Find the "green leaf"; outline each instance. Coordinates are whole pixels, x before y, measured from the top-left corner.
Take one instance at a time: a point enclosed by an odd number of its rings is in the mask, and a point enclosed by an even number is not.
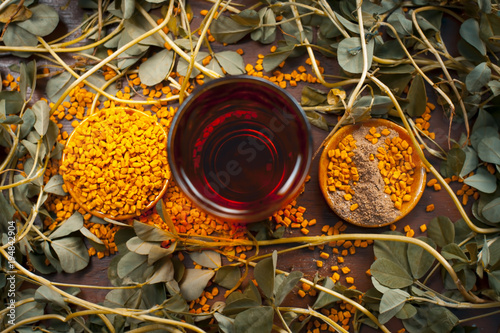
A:
[[[136,253],[140,255],[148,255],[153,247],[157,246],[159,245],[150,242],[146,242],[141,239],[138,237],[131,237],[126,243],[127,248],[131,251]]]
[[[45,304],[40,303],[36,302],[29,302],[24,304],[18,305],[16,305],[15,312],[16,315],[15,320],[16,323],[25,319],[29,319],[34,317],[43,315],[44,313]],[[29,329],[32,330],[31,326]]]
[[[51,78],[47,83],[46,88],[46,93],[49,100],[53,101],[57,101],[62,95],[70,86],[75,80],[73,76],[69,72],[65,71],[57,76]]]
[[[476,93],[480,92],[483,87],[490,81],[491,77],[491,70],[488,66],[486,62],[483,62],[475,67],[466,77],[465,82],[468,91],[472,93]]]
[[[490,80],[492,81],[488,82],[488,86],[493,94],[495,96],[496,96],[500,95],[500,81],[496,80]]]
[[[50,109],[46,102],[44,101],[38,101],[33,105],[32,109],[35,114],[36,120],[35,125],[35,129],[40,136],[46,135],[44,134],[47,133],[47,129],[49,126]]]
[[[121,259],[118,263],[117,267],[117,271],[118,277],[123,278],[127,277],[136,282],[143,276],[144,269],[148,266],[147,261],[147,257],[143,255],[140,255],[134,252],[127,252]]]
[[[281,304],[285,298],[300,280],[302,278],[303,274],[303,273],[298,271],[294,271],[289,274],[289,275],[285,277],[281,283],[276,287],[275,288],[275,305],[278,305],[277,306]]]
[[[405,303],[403,307],[400,311],[395,314],[396,318],[401,319],[407,319],[411,318],[417,313],[417,309],[412,305],[409,303]]]
[[[219,329],[224,333],[232,333],[235,331],[234,322],[235,320],[231,318],[225,316],[215,311],[214,316],[214,317],[217,321]]]
[[[414,279],[419,279],[424,276],[427,271],[431,268],[435,260],[435,258],[427,251],[421,247],[417,245],[413,244],[408,244],[407,254],[408,256],[408,260],[411,270],[412,275]],[[430,238],[424,237],[417,238],[425,242],[435,249],[436,247],[435,243]]]
[[[470,186],[475,188],[480,191],[486,193],[491,193],[495,192],[496,188],[497,188],[496,177],[490,173],[485,167],[482,166],[477,169],[477,171],[475,174],[465,179],[464,183]]]
[[[171,71],[173,64],[174,56],[174,52],[165,49],[150,57],[144,62],[139,66],[139,72],[138,72],[141,82],[149,86],[153,86],[161,82],[168,76]]]
[[[30,109],[26,109],[25,113],[24,113],[22,118],[23,122],[20,126],[20,139],[24,139],[29,133],[32,129],[34,125],[35,121],[35,116],[32,110]]]
[[[52,193],[61,196],[66,196],[67,192],[64,191],[62,186],[64,183],[64,181],[61,175],[56,175],[52,176],[44,187],[43,190],[47,193]]]
[[[409,263],[408,252],[408,244],[403,242],[389,241],[375,241],[374,246],[374,254],[377,259],[385,258],[399,264],[403,268],[411,275],[411,268]],[[388,234],[399,235],[403,235],[398,232],[389,232]]]
[[[177,67],[177,71],[180,75],[185,76],[186,76],[188,68],[189,65],[187,61],[182,58],[180,58]],[[209,55],[207,52],[199,51],[195,59],[198,62],[202,62],[203,59]],[[193,78],[199,74],[201,72],[197,69],[193,67],[190,78]],[[192,56],[191,52],[187,53],[191,56]]]
[[[84,268],[88,265],[89,260],[89,256],[85,245],[80,237],[66,237],[62,238],[53,240],[51,244],[59,259],[61,264],[62,269],[67,273],[73,273],[80,270]]]
[[[327,293],[323,291],[320,291],[316,300],[312,307],[314,309],[319,309],[324,308],[340,300],[340,299]],[[331,278],[325,278],[323,285],[323,287],[328,288],[326,289],[334,290],[335,284]]]
[[[397,263],[385,258],[379,258],[372,264],[370,270],[372,274],[381,284],[390,288],[403,288],[408,286],[412,284],[413,280],[406,270]]]
[[[473,18],[470,18],[463,22],[461,26],[459,31],[461,36],[465,41],[471,45],[478,51],[483,55],[486,55],[487,50],[486,49],[485,43],[481,40],[480,35],[479,23]]]
[[[481,140],[478,145],[478,155],[481,160],[485,162],[496,164],[500,164],[500,139],[496,136],[492,136],[490,137],[486,137]]]
[[[455,232],[454,225],[448,217],[444,216],[439,216],[434,218],[428,223],[427,228],[427,233],[430,238],[441,248],[446,245],[454,242]]]
[[[390,289],[384,293],[381,299],[379,311],[381,315],[382,314],[389,311],[395,314],[402,309],[406,301],[410,296],[407,292],[399,289]]]
[[[436,32],[439,32],[441,28],[441,24],[443,15],[443,12],[438,10],[432,11],[428,10],[430,11],[427,11],[421,12],[416,15],[418,24],[422,30],[432,30]]]
[[[56,10],[49,6],[44,4],[39,4],[29,8],[33,14],[30,19],[18,23],[16,24],[32,34],[36,36],[46,36],[53,32],[57,26],[59,22],[59,16]]]
[[[445,162],[441,164],[441,168],[440,170],[441,174],[445,177],[450,177],[454,175],[459,175],[462,169],[466,156],[463,150],[459,148],[451,148],[447,154],[447,158]]]
[[[404,13],[402,9],[400,8],[396,10],[389,16],[388,21],[388,23],[392,25],[396,30],[399,36],[399,37],[404,38],[403,37],[412,35],[413,26],[412,21],[406,18]],[[392,35],[392,31],[389,30],[391,35]]]
[[[54,304],[62,308],[68,308],[62,296],[57,292],[46,286],[40,286],[36,291],[34,296],[35,300],[36,301],[40,303],[49,303]]]
[[[148,263],[151,265],[160,259],[171,254],[175,251],[177,243],[173,241],[168,248],[164,248],[160,246],[153,246],[148,254]]]
[[[215,53],[215,57],[220,65],[228,74],[233,75],[239,75],[245,73],[245,64],[242,56],[236,52],[232,51],[224,51]]]
[[[179,285],[181,293],[184,299],[189,302],[196,299],[200,296],[210,280],[215,274],[213,270],[197,269],[187,268]]]
[[[36,85],[36,64],[34,60],[26,64],[24,62],[20,64],[20,79],[19,83],[20,91],[21,95],[27,100],[27,88],[30,87],[31,89],[31,93],[33,93],[35,89]]]
[[[459,176],[463,178],[467,175],[472,171],[476,169],[479,163],[478,158],[477,152],[472,148],[469,146],[464,146],[463,150],[465,154],[465,160],[463,164],[462,169],[460,172]]]
[[[174,267],[171,258],[167,257],[166,257],[156,263],[154,272],[150,279],[148,281],[149,284],[159,283],[162,282],[166,282],[174,280]]]
[[[9,221],[12,221],[13,216],[16,211],[2,193],[0,193],[0,229],[4,235],[8,232],[7,227]]]
[[[245,9],[240,12],[241,13],[231,15],[231,18],[236,22],[242,25],[252,27],[257,26],[260,22],[260,18],[258,12],[252,9]]]
[[[257,332],[262,333],[267,333],[272,331],[273,320],[274,316],[274,311],[272,307],[268,306],[259,307],[251,308],[240,313],[235,317],[234,325],[235,329],[235,333]]]
[[[5,46],[21,46],[32,47],[37,45],[38,41],[35,35],[29,32],[18,25],[19,23],[15,24],[9,24],[5,32],[3,39]]]
[[[442,248],[441,253],[445,259],[450,260],[454,259],[458,260],[462,262],[469,262],[469,260],[465,253],[463,251],[458,245],[454,243],[449,243],[451,244],[448,244]]]
[[[491,222],[495,223],[500,222],[500,198],[495,198],[483,207],[481,214],[484,218]]]
[[[305,111],[306,116],[311,125],[315,126],[323,130],[328,131],[329,128],[327,123],[325,117],[317,112],[313,111]]]
[[[406,109],[407,113],[412,117],[419,117],[424,113],[426,108],[427,98],[426,92],[425,83],[421,75],[417,74],[413,79],[407,97],[409,99],[409,103]]]
[[[430,329],[434,332],[449,332],[459,321],[457,317],[450,311],[444,307],[434,306],[432,310],[428,312],[429,315],[427,319]]]
[[[267,26],[262,26],[255,30],[251,32],[251,37],[254,41],[258,41],[263,44],[269,44],[275,41],[276,37],[276,20],[275,15],[272,9],[264,7],[258,12],[262,24]]]
[[[74,212],[69,218],[62,223],[49,235],[49,239],[53,239],[52,240],[66,236],[81,229],[84,224],[84,220],[82,215],[78,212]]]
[[[241,277],[241,272],[239,267],[235,266],[223,266],[217,270],[214,278],[214,282],[219,285],[227,289],[232,289],[237,283]]]
[[[256,28],[252,24],[252,26],[243,25],[237,22],[233,19],[227,16],[221,15],[215,20],[213,20],[211,27],[211,33],[218,42],[232,44],[237,42],[247,35]]]
[[[265,72],[270,72],[275,69],[280,64],[284,61],[291,55],[295,48],[295,44],[290,44],[278,47],[275,51],[264,56],[262,65]]]
[[[494,289],[498,296],[499,294],[500,296],[500,271],[498,270],[491,272],[487,272],[488,277],[488,281],[491,288]]]
[[[4,100],[5,102],[5,113],[6,115],[13,114],[18,114],[22,109],[24,104],[24,100],[22,96],[19,92],[13,91],[1,91],[0,94],[0,100]],[[22,119],[26,122],[24,115]]]
[[[150,225],[134,220],[133,226],[134,230],[138,237],[145,241],[156,242],[161,242],[167,240],[171,240],[175,238],[171,233],[157,227]]]
[[[85,227],[83,227],[79,229],[79,230],[83,236],[93,242],[93,246],[95,247],[101,245],[102,250],[103,252],[106,248],[103,241],[91,232],[90,231],[90,230]]]
[[[196,252],[190,252],[189,255],[193,261],[200,265],[204,267],[210,268],[214,268],[215,269],[221,267],[221,255],[215,251],[205,250],[206,251]]]
[[[358,74],[362,73],[363,69],[363,57],[360,40],[357,36],[343,39],[339,44],[337,56],[338,62],[342,69],[347,72],[354,74]],[[371,67],[373,56],[374,43],[373,39],[368,42],[366,46],[367,52],[367,57],[368,61],[367,68]]]
[[[327,101],[327,94],[322,91],[319,90],[305,85],[302,90],[301,97],[301,105],[304,106],[315,106],[325,104]]]
[[[254,270],[254,276],[256,280],[259,287],[267,298],[272,298],[273,294],[276,265],[277,252],[275,250],[272,256],[264,259],[257,263]]]

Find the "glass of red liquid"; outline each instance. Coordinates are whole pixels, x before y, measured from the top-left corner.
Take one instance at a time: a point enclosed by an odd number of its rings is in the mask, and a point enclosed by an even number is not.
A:
[[[173,120],[168,137],[168,158],[173,177],[185,195],[192,200],[194,204],[212,216],[230,222],[243,223],[259,221],[267,218],[293,200],[299,193],[310,168],[312,151],[312,140],[310,126],[302,109],[294,98],[276,85],[263,79],[247,76],[234,76],[210,81],[193,92],[179,108]]]

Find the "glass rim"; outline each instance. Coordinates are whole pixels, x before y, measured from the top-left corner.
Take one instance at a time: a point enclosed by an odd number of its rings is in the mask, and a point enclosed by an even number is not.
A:
[[[310,170],[312,162],[313,144],[311,126],[304,111],[296,99],[288,92],[263,78],[245,75],[237,75],[215,79],[197,87],[184,101],[179,107],[171,122],[167,140],[167,156],[172,176],[182,192],[186,196],[199,208],[208,214],[225,221],[240,223],[249,223],[266,219],[290,202],[298,195],[300,190],[304,184]],[[188,181],[183,178],[188,176],[182,174],[175,161],[173,152],[174,148],[173,139],[176,136],[178,123],[185,113],[189,111],[190,106],[200,94],[219,86],[243,81],[251,84],[255,83],[263,88],[270,89],[288,102],[293,107],[285,109],[297,117],[296,121],[298,121],[305,127],[307,134],[304,138],[306,141],[306,148],[307,152],[301,163],[301,169],[304,171],[300,173],[296,184],[280,202],[263,209],[240,216],[242,214],[224,212],[217,208],[218,205],[214,203],[208,198],[198,193],[198,191],[192,191]]]

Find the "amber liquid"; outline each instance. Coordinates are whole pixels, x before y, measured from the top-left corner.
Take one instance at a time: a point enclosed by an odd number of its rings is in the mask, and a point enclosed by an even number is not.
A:
[[[260,205],[264,205],[277,200],[286,195],[292,186],[294,178],[304,157],[301,151],[301,145],[306,146],[297,135],[290,136],[286,133],[298,133],[292,127],[297,126],[294,120],[282,116],[280,120],[266,111],[258,111],[247,105],[252,111],[237,110],[223,113],[195,132],[201,133],[191,143],[185,142],[181,151],[191,150],[193,162],[183,166],[182,172],[191,176],[191,185],[193,190],[210,200],[220,207],[229,210],[236,210],[242,213],[253,210]],[[303,137],[308,137],[305,132]]]

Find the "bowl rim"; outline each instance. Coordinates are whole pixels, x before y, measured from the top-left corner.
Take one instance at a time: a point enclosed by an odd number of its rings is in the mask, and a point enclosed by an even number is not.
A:
[[[241,223],[250,223],[266,219],[290,202],[298,195],[309,173],[312,162],[313,144],[311,126],[304,111],[296,99],[288,92],[274,84],[263,78],[245,75],[236,75],[215,79],[198,86],[184,101],[179,107],[170,125],[167,142],[167,155],[173,178],[183,194],[187,196],[196,206],[210,215],[228,222]],[[295,113],[306,129],[308,135],[303,139],[307,140],[307,156],[304,156],[305,163],[304,170],[297,184],[286,197],[284,201],[281,205],[275,205],[271,206],[267,209],[262,209],[257,212],[250,219],[246,214],[243,219],[237,214],[225,213],[213,208],[210,204],[211,200],[207,198],[197,196],[191,191],[189,186],[183,179],[174,159],[173,148],[175,142],[174,138],[177,132],[176,125],[184,114],[188,111],[190,105],[195,102],[197,96],[206,91],[217,87],[241,81],[259,85],[277,92],[291,104]]]
[[[92,214],[92,215],[103,219],[108,218],[116,220],[125,220],[135,218],[139,215],[133,214],[114,215],[100,212],[100,211],[89,209],[80,199],[73,190],[74,186],[68,182],[64,181],[64,183],[68,192],[78,204],[82,208],[88,213]],[[77,131],[77,129],[92,118],[109,109],[122,109],[127,112],[136,113],[146,117],[154,118],[143,111],[128,107],[117,106],[113,107],[107,107],[99,110],[91,114],[79,123],[77,127],[75,127],[65,143],[65,149]],[[141,213],[149,210],[154,207],[159,200],[163,197],[167,190],[170,178],[166,178],[160,191],[156,196],[155,199],[142,209],[140,211]],[[164,127],[162,126],[155,120],[155,125],[160,127],[164,134],[164,143],[167,139],[167,134]],[[63,163],[66,157],[64,150],[61,159],[61,164]]]
[[[373,118],[341,127],[328,141],[325,145],[319,161],[318,174],[319,184],[322,194],[331,210],[340,218],[354,225],[369,228],[377,228],[387,226],[400,220],[410,213],[417,204],[422,196],[425,189],[426,179],[426,173],[424,165],[422,161],[418,155],[406,129],[400,125],[392,121],[381,118]],[[412,156],[418,172],[420,181],[417,186],[412,192],[416,194],[410,202],[404,203],[404,210],[400,210],[401,213],[393,220],[385,223],[373,225],[365,224],[361,222],[355,221],[342,215],[336,208],[329,196],[329,192],[326,185],[327,175],[326,171],[328,158],[327,154],[330,149],[335,148],[333,145],[347,135],[362,127],[370,127],[373,126],[378,127],[383,126],[398,132],[399,136],[406,140],[413,148],[413,152]]]

